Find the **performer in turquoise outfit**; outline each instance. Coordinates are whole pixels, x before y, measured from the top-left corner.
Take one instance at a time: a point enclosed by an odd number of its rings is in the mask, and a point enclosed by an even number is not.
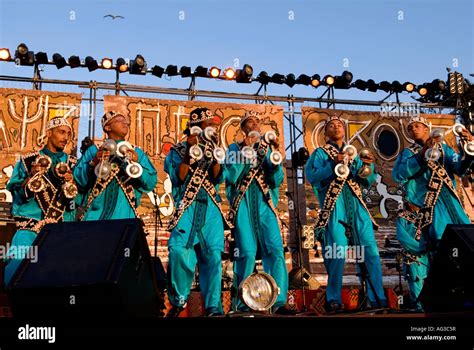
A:
[[[65,153],[64,149],[71,139],[72,131],[70,124],[63,118],[56,117],[50,120],[45,127],[47,143],[41,150],[22,156],[20,160],[16,165],[7,186],[13,197],[12,211],[18,230],[13,237],[11,245],[7,253],[4,283],[8,284],[23,259],[35,259],[35,251],[30,249],[35,238],[45,224],[63,221],[75,221],[75,198],[77,194],[77,187],[74,182],[71,169],[76,163],[76,158]]]
[[[99,148],[94,145],[90,146],[80,159],[74,170],[74,176],[81,190],[86,193],[82,206],[80,219],[85,221],[96,220],[107,220],[131,218],[139,217],[137,210],[143,194],[151,191],[155,188],[157,181],[157,172],[147,155],[138,147],[128,144],[129,149],[121,154],[118,148],[129,132],[130,121],[127,116],[111,111],[104,114],[101,121],[103,129],[109,139]],[[103,161],[110,166],[110,173],[103,176],[97,176],[95,172],[97,165]],[[139,171],[133,177],[126,167],[131,163],[142,168],[141,175]],[[110,144],[114,145],[114,141],[117,146],[116,150],[105,149],[103,145]],[[107,168],[106,164],[102,169]]]
[[[328,280],[326,292],[327,308],[329,312],[338,312],[342,307],[341,293],[345,260],[348,243],[353,243],[362,250],[356,259],[364,263],[373,288],[368,284],[368,296],[371,306],[377,306],[377,296],[382,307],[386,305],[386,299],[384,295],[380,258],[374,234],[374,229],[377,225],[366,207],[362,197],[361,186],[368,187],[374,182],[376,176],[373,164],[374,158],[369,152],[362,160],[356,153],[351,160],[343,152],[345,146],[345,124],[343,120],[334,116],[326,122],[324,130],[328,141],[326,145],[318,148],[313,152],[308,160],[305,168],[306,178],[312,186],[321,206],[316,225],[316,237],[322,244],[323,253],[325,266],[328,274]],[[346,164],[347,176],[336,176],[335,170],[336,164]],[[364,165],[372,170],[363,176],[360,172]],[[350,233],[353,239],[349,242],[346,233]]]
[[[417,308],[421,307],[417,299],[429,270],[429,261],[436,249],[448,224],[469,224],[470,220],[463,208],[462,203],[457,194],[454,175],[463,176],[472,164],[474,157],[465,154],[462,149],[460,153],[456,153],[439,138],[430,137],[430,126],[424,117],[418,116],[410,119],[407,128],[409,135],[416,142],[404,150],[398,157],[394,166],[392,176],[395,181],[404,185],[406,192],[404,207],[400,212],[397,221],[397,237],[407,253],[415,255],[411,262],[405,266],[412,300]],[[437,160],[433,158],[425,157],[430,148],[439,150],[441,157]],[[462,136],[468,140],[472,140],[472,136],[467,129],[463,129]]]
[[[275,210],[278,202],[278,190],[284,179],[284,173],[281,164],[273,164],[270,160],[271,149],[269,144],[259,137],[252,137],[251,131],[261,132],[259,115],[255,112],[247,112],[240,122],[241,129],[245,135],[244,141],[240,144],[234,143],[230,145],[227,152],[225,177],[226,183],[226,192],[230,205],[229,219],[235,224],[233,235],[235,240],[234,261],[234,288],[238,288],[242,281],[254,272],[257,254],[262,259],[264,271],[274,278],[279,288],[280,292],[274,305],[274,312],[284,314],[289,310],[285,307],[287,299],[288,283],[288,274],[285,260],[279,219]],[[252,161],[247,161],[244,156],[246,146],[251,148],[256,152]],[[245,313],[248,309],[240,300],[234,299],[234,308]],[[273,148],[278,149],[278,137],[273,142]]]
[[[198,127],[202,130],[215,125],[213,113],[206,108],[197,108],[191,112],[188,126],[184,133],[188,135],[187,141],[179,143],[172,147],[165,161],[164,170],[170,177],[173,186],[172,193],[176,209],[173,215],[168,228],[171,232],[170,238],[168,242],[169,255],[168,274],[168,296],[173,308],[169,313],[167,317],[177,317],[186,305],[189,296],[196,264],[199,268],[199,280],[206,311],[206,315],[211,316],[223,314],[221,301],[222,255],[224,247],[224,225],[229,226],[220,207],[221,198],[218,193],[219,184],[223,181],[221,164],[214,159],[213,152],[217,143],[217,137],[207,141],[202,134],[190,134],[191,128]],[[189,154],[200,147],[204,155],[200,160],[193,157]]]

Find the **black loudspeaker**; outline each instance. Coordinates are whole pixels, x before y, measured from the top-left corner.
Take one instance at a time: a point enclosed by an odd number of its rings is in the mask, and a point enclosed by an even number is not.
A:
[[[71,318],[78,319],[148,317],[159,315],[163,302],[156,283],[155,272],[141,222],[135,218],[121,220],[74,222],[47,225],[37,236],[33,244],[33,249],[37,247],[37,258],[32,250],[29,259],[23,260],[7,287],[14,317],[40,319],[59,318]]]
[[[444,233],[437,251],[434,257],[429,274],[425,282],[419,298],[425,311],[430,312],[442,312],[468,310],[474,310],[474,279],[472,273],[474,266],[474,225],[448,225]]]

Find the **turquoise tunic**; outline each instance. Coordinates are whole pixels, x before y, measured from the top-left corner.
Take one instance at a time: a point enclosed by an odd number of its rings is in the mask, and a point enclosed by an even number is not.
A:
[[[234,253],[234,285],[236,289],[244,279],[254,272],[257,253],[259,251],[262,259],[264,271],[270,274],[275,280],[280,290],[275,304],[275,308],[286,305],[288,286],[288,274],[284,257],[283,244],[278,220],[275,214],[271,209],[262,191],[254,179],[247,190],[238,208],[233,232],[236,246]],[[227,152],[225,172],[226,192],[229,203],[233,201],[238,189],[240,182],[251,171],[251,165],[242,161],[239,144],[234,143],[230,145]],[[275,166],[269,161],[270,149],[262,165],[265,179],[274,207],[278,204],[279,189],[284,179],[284,173],[281,165]],[[240,301],[236,301],[237,308],[243,311],[247,309]]]
[[[27,178],[28,174],[22,161],[19,161],[16,165],[9,181],[6,187],[12,194],[13,199],[12,208],[12,215],[40,220],[44,219],[44,215],[34,196],[27,196],[27,195],[22,185]],[[27,257],[26,253],[36,237],[36,233],[30,230],[20,229],[14,234],[10,248],[7,254],[4,280],[6,285],[8,283],[23,259]],[[60,162],[67,162],[69,157],[65,152],[53,152],[45,147],[38,152],[48,156],[52,159],[52,164],[48,173],[48,177],[52,178],[54,166]],[[67,207],[63,215],[64,221],[74,221],[76,213],[75,206],[76,203],[73,200],[71,206]],[[79,201],[79,196],[74,200]]]
[[[346,183],[343,188],[337,200],[321,239],[324,261],[328,276],[328,280],[326,294],[327,302],[341,304],[341,294],[345,260],[345,254],[336,254],[340,250],[347,250],[348,244],[345,227],[341,222],[351,226],[355,245],[362,247],[363,256],[357,258],[363,258],[376,293],[382,304],[386,304],[382,280],[382,272],[379,253],[375,239],[373,225],[369,214]],[[322,207],[330,184],[335,178],[334,168],[336,164],[321,147],[313,152],[307,162],[305,169],[306,178],[312,187]],[[350,167],[351,176],[363,187],[369,187],[375,181],[376,175],[372,164],[373,173],[366,179],[359,178],[356,173],[364,165],[360,158],[356,156]],[[368,298],[372,305],[376,307],[375,291],[368,287]],[[341,152],[345,145],[339,149],[337,144],[329,142]]]
[[[470,220],[460,203],[447,187],[443,186],[435,206],[431,225],[424,231],[420,241],[415,240],[415,225],[401,218],[397,218],[397,237],[404,248],[410,252],[419,256],[422,263],[408,266],[406,268],[409,274],[408,280],[412,299],[416,303],[424,281],[429,271],[429,262],[426,254],[434,251],[434,247],[438,244],[448,224],[469,224]],[[406,200],[420,208],[424,206],[428,183],[432,172],[418,153],[417,156],[407,147],[398,157],[393,168],[392,176],[395,181],[404,185],[406,192]],[[443,143],[444,157],[441,162],[456,187],[454,175],[463,176],[472,164],[474,158],[469,156],[463,157],[463,153],[455,153],[452,148]]]
[[[113,179],[106,188],[92,203],[85,214],[83,221],[123,219],[137,217],[124,192],[119,185],[116,179]],[[157,181],[157,173],[155,168],[145,153],[140,148],[136,147],[135,150],[138,155],[138,162],[143,168],[143,174],[138,179],[128,179],[127,184],[133,184],[135,197],[135,208],[138,208],[143,194],[151,191],[155,188]],[[74,176],[78,185],[86,194],[83,201],[83,205],[85,205],[96,180],[94,169],[88,164],[96,156],[98,149],[94,144],[83,154],[74,170]],[[125,169],[126,164],[120,165]]]
[[[221,257],[224,247],[224,222],[219,209],[202,186],[194,201],[184,212],[176,226],[172,230],[168,243],[169,255],[169,263],[168,267],[169,283],[168,293],[171,304],[178,307],[184,307],[188,299],[194,275],[195,267],[198,263],[199,271],[199,280],[205,306],[208,312],[217,312],[222,313],[221,294],[222,261]],[[181,181],[179,177],[179,169],[182,159],[178,152],[173,147],[165,160],[164,170],[170,177],[172,184],[172,194],[176,207],[181,201],[192,174],[190,170],[185,180]],[[223,180],[222,170],[220,176],[216,179],[211,180],[217,192]],[[221,203],[221,198],[217,195],[217,201]]]

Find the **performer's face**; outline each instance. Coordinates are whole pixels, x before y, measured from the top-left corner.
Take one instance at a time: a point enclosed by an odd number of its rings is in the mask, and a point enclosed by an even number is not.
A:
[[[119,115],[111,120],[105,127],[105,130],[110,138],[115,139],[124,139],[128,133],[129,131],[130,122],[129,118],[125,117],[126,116]]]
[[[339,140],[344,139],[345,135],[345,131],[344,124],[341,122],[337,120],[332,120],[326,127],[325,134],[330,140],[335,141]]]
[[[411,124],[410,124],[407,129],[410,135],[410,137],[416,141],[420,141],[419,140],[423,141],[429,138],[429,128],[425,125],[421,123],[415,122]]]
[[[242,130],[247,136],[250,131],[258,131],[259,133],[261,132],[260,125],[260,120],[257,118],[251,117],[249,118],[248,118],[242,126]]]
[[[47,134],[48,138],[47,147],[52,151],[56,151],[56,152],[64,150],[71,138],[71,129],[67,126],[59,126],[53,129],[48,130]]]

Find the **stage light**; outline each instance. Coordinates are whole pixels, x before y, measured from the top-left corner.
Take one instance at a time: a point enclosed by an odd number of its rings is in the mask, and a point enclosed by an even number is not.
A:
[[[7,48],[1,48],[0,51],[0,60],[5,61],[7,61],[11,59],[11,55],[9,49]]]
[[[108,58],[103,58],[101,62],[101,67],[104,69],[111,69],[113,65],[113,63],[112,59]]]
[[[221,70],[219,68],[215,67],[211,67],[210,72],[209,70],[210,77],[214,78],[218,78],[220,76]]]
[[[39,65],[40,64],[47,64],[48,62],[48,58],[47,53],[43,52],[37,52],[35,55],[35,63]]]
[[[225,68],[224,74],[225,78],[229,80],[233,80],[234,79],[236,74],[235,70],[231,68],[227,68],[226,70]]]
[[[253,68],[249,65],[248,64],[244,64],[243,69],[238,69],[236,72],[236,82],[239,83],[251,83],[252,79],[253,72]]]
[[[352,73],[348,71],[344,71],[341,75],[342,76],[336,76],[334,79],[334,87],[340,89],[347,89],[349,88],[353,78],[353,74]]]
[[[352,84],[352,86],[357,88],[357,89],[365,91],[367,89],[367,85],[368,85],[366,81],[359,79]]]
[[[53,63],[56,65],[57,69],[60,69],[66,66],[67,65],[66,61],[62,55],[58,53],[56,53],[52,55]]]
[[[403,85],[398,81],[393,81],[391,85],[392,85],[392,91],[396,93],[400,93],[403,92]]]
[[[252,310],[261,312],[264,311],[268,311],[275,303],[279,293],[279,289],[273,277],[266,273],[262,272],[253,273],[241,282],[238,289],[239,296],[243,303]]]
[[[23,43],[22,43],[20,44],[19,44],[16,51],[15,52],[15,61],[17,65],[33,66],[34,64],[34,55],[33,51],[29,51],[27,46]]]
[[[311,79],[308,75],[302,74],[301,75],[300,74],[296,80],[296,84],[303,85],[310,85],[311,83]]]
[[[182,66],[179,71],[180,75],[184,78],[186,77],[190,77],[192,74],[191,68],[187,66]]]
[[[119,57],[116,61],[116,69],[121,73],[126,72],[128,70],[128,66],[125,60],[126,59],[120,58]]]
[[[406,82],[403,84],[403,88],[405,91],[410,93],[414,91],[415,87],[416,86],[412,83],[410,82]]]
[[[436,79],[432,81],[431,85],[432,91],[438,93],[443,92],[446,88],[446,82],[443,82],[445,81],[438,79]]]
[[[271,80],[271,79],[266,71],[261,71],[257,77],[257,79],[256,80],[262,84],[267,85]]]
[[[392,89],[392,84],[387,81],[383,81],[379,83],[379,89],[380,89],[386,92],[390,92]]]
[[[285,81],[285,76],[281,74],[277,73],[274,73],[271,78],[271,82],[277,84],[283,84]]]
[[[157,76],[155,77],[161,78],[165,70],[163,67],[156,65],[152,68],[152,75]]]
[[[130,61],[130,65],[129,72],[130,74],[145,75],[147,69],[146,62],[143,56],[139,54],[135,57],[135,59]]]
[[[321,79],[319,74],[314,74],[311,79],[311,85],[315,88],[317,88],[321,83]]]
[[[451,94],[463,94],[464,92],[464,79],[462,74],[457,72],[450,72],[448,76],[449,86],[449,90]]]
[[[291,89],[296,83],[296,79],[294,74],[291,73],[287,75],[285,79],[285,84],[289,86]]]
[[[335,82],[335,78],[331,75],[326,75],[323,79],[323,83],[327,86],[333,86]]]
[[[429,90],[428,86],[427,84],[423,84],[417,87],[417,91],[420,96],[426,96],[428,94]]]
[[[68,60],[68,65],[69,63],[70,68],[76,68],[81,66],[81,62],[79,57],[77,56],[70,56]]]
[[[99,66],[97,62],[93,57],[89,56],[88,55],[85,59],[85,66],[88,68],[89,72],[95,71],[95,70],[99,68]]]
[[[176,65],[168,65],[165,71],[168,76],[174,76],[178,75],[178,69]]]
[[[372,92],[376,92],[378,88],[378,86],[373,79],[369,79],[368,81],[367,79],[367,91]]]
[[[194,70],[194,75],[200,77],[207,77],[208,75],[208,68],[204,67],[200,65],[201,66],[196,67],[195,72]]]

